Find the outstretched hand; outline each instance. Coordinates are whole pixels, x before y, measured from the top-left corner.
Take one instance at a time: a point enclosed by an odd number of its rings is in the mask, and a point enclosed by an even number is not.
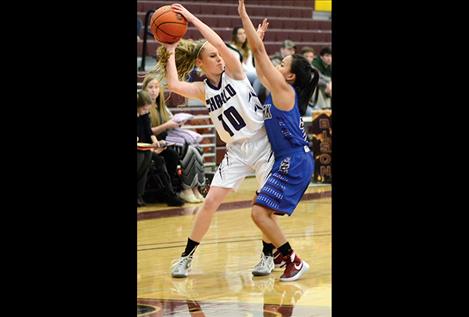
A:
[[[260,39],[263,40],[265,35],[266,30],[267,31],[269,23],[267,20],[267,18],[264,18],[262,22],[262,24],[259,24],[257,29],[257,33]]]
[[[244,0],[239,0],[238,11],[238,12],[240,15],[245,14],[247,14],[244,2]]]
[[[192,22],[194,19],[196,17],[183,6],[181,4],[175,3],[176,4],[172,4],[171,7],[172,8],[174,12],[178,13],[185,17],[188,22]]]

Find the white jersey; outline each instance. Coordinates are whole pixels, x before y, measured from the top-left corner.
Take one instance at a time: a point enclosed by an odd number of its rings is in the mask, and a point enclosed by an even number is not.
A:
[[[255,93],[247,77],[242,80],[236,80],[230,77],[224,71],[221,76],[221,80],[218,88],[209,83],[207,78],[204,82],[205,86],[205,95],[206,105],[213,123],[221,139],[227,144],[250,138],[259,133],[265,134],[263,114],[263,107]]]

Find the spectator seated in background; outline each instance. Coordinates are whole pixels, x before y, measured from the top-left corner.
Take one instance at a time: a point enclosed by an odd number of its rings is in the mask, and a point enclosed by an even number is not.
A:
[[[138,117],[148,114],[151,106],[151,99],[149,95],[144,93],[138,93],[137,96],[137,208],[145,205],[143,198],[146,182],[148,172],[151,166],[151,152],[156,150],[159,144],[155,136],[150,136],[150,139],[146,138],[152,133],[146,133],[149,135],[140,134],[139,138],[139,130],[141,133],[144,129],[143,124],[142,126],[143,121],[138,119],[140,118]],[[154,147],[148,147],[148,150],[139,150],[138,146],[141,139],[148,141],[147,145],[151,145]]]
[[[315,57],[311,65],[320,72],[319,87],[319,92],[317,101],[315,104],[311,104],[308,108],[307,114],[311,111],[310,108],[321,109],[331,109],[332,85],[332,51],[328,46],[320,50],[320,55]]]
[[[203,160],[202,156],[203,152],[198,143],[201,141],[201,137],[197,139],[197,133],[190,131],[190,132],[180,128],[187,120],[179,120],[181,116],[175,118],[165,104],[164,89],[160,86],[159,75],[155,71],[146,75],[142,84],[142,89],[148,92],[152,99],[152,106],[150,110],[151,125],[153,134],[160,140],[175,141],[176,145],[170,147],[162,154],[165,158],[170,174],[177,178],[177,165],[181,165],[182,171],[181,179],[182,190],[179,194],[180,198],[189,203],[196,203],[203,202],[204,198],[200,193],[199,188],[205,187],[205,176]],[[178,143],[176,136],[186,136],[184,144]]]
[[[308,60],[311,65],[315,57],[315,52],[313,48],[308,46],[306,46],[301,49],[301,54]]]
[[[279,58],[281,62],[286,56],[292,55],[296,53],[296,44],[292,41],[288,39],[284,41],[283,42],[279,52],[274,53],[272,58]]]
[[[147,188],[147,180],[149,172],[154,172],[161,174],[159,178],[163,180],[162,185],[158,191],[159,198],[167,203],[171,206],[182,206],[184,202],[177,198],[176,194],[173,189],[165,168],[165,163],[163,158],[158,155],[167,149],[159,143],[157,139],[153,134],[151,130],[151,123],[149,115],[150,109],[152,105],[152,100],[149,94],[144,91],[137,92],[137,208],[145,205],[143,197]],[[152,161],[156,156],[156,160]],[[156,175],[150,175],[153,177]],[[152,200],[154,197],[150,197]],[[155,172],[152,168],[154,167]]]
[[[321,48],[320,55],[315,57],[312,63],[312,64],[321,74],[330,78],[331,78],[332,74],[332,52],[330,48],[326,47],[322,49]]]
[[[240,58],[243,68],[251,84],[257,79],[253,56],[248,44],[247,39],[244,28],[237,26],[232,29],[232,37],[230,42],[225,44],[233,51],[233,53],[235,56]]]

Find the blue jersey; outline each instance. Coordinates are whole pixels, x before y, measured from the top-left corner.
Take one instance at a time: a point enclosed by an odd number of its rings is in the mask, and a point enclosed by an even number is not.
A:
[[[289,111],[283,111],[279,109],[273,104],[272,95],[270,94],[266,99],[264,105],[264,122],[267,134],[275,157],[279,157],[308,145],[307,138],[304,128],[304,124],[299,112],[298,99],[295,91],[295,106]]]
[[[268,207],[278,214],[286,214],[291,215],[301,199],[309,184],[314,170],[314,160],[309,148],[303,122],[299,112],[297,97],[295,93],[295,103],[293,108],[289,111],[284,111],[280,110],[273,104],[271,95],[267,96],[264,106],[264,119],[266,131],[275,157],[275,161],[270,175],[256,198],[256,203]]]

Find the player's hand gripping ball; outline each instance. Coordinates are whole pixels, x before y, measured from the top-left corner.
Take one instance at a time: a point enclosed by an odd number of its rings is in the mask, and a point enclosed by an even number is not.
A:
[[[151,18],[150,25],[150,29],[156,40],[161,43],[171,44],[176,42],[186,34],[188,26],[188,22],[181,14],[177,13],[172,10],[170,5],[166,5],[159,8],[154,12]]]

